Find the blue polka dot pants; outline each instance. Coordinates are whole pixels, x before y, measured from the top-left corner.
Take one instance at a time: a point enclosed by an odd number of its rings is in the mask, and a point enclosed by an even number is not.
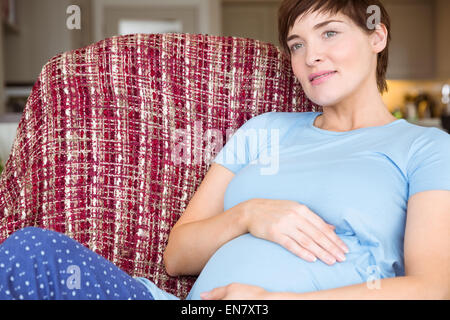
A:
[[[82,299],[86,300],[105,299],[116,299],[125,300],[130,299],[153,300],[151,293],[141,282],[133,278],[109,261],[64,234],[49,230],[33,227],[26,227],[10,235],[0,246],[0,299]]]

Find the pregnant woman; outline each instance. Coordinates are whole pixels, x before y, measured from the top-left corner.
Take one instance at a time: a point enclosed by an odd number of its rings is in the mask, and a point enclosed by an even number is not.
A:
[[[388,59],[390,24],[387,12],[379,1],[284,0],[279,9],[279,37],[283,50],[290,60],[294,72],[309,99],[324,108],[322,112],[289,113],[285,112],[268,112],[252,118],[239,128],[217,156],[185,211],[171,231],[163,261],[170,276],[199,275],[187,299],[449,299],[450,243],[448,233],[450,226],[450,135],[436,128],[424,128],[393,117],[384,104],[381,95],[387,88],[385,78]],[[36,228],[25,228],[11,235],[0,248],[0,298],[178,299],[147,279],[130,277],[109,262],[64,235]],[[83,273],[82,284],[68,280],[68,274]],[[81,266],[80,270],[70,270],[71,265]]]

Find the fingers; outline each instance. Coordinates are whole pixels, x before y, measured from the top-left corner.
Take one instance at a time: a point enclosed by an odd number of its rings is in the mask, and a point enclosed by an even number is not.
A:
[[[330,239],[332,240],[335,245],[339,248],[339,251],[341,251],[344,253],[348,253],[349,251],[348,247],[347,246],[339,237],[334,231],[335,227],[334,228],[334,229],[330,231],[328,230],[319,230],[324,234]]]
[[[336,239],[337,235],[332,231],[328,229],[327,231],[323,232],[311,224],[303,223],[301,231],[299,229],[292,235],[294,239],[301,238],[306,236],[310,238],[312,242],[318,245],[317,247],[310,245],[310,247],[304,247],[309,250],[319,258],[325,262],[329,264],[333,264],[337,261],[341,262],[345,261],[345,253],[336,243]]]
[[[326,244],[326,240],[322,239],[322,243],[326,245],[325,249],[330,248],[336,250],[335,245],[337,246],[337,251],[343,254],[349,252],[347,245],[340,239],[334,231],[335,227],[327,223],[321,218],[306,206],[300,205],[298,212],[300,217],[307,220],[311,224],[333,242],[332,244]],[[317,235],[317,232],[310,232],[314,234],[309,234],[314,240]],[[304,221],[299,221],[300,224],[308,225],[307,223],[305,224]]]
[[[345,261],[345,255],[339,251],[339,249],[325,236],[318,231],[313,237],[304,232],[306,229],[300,230],[297,229],[290,232],[289,235],[292,239],[309,252],[327,264],[330,265],[334,264],[337,261]]]
[[[217,287],[209,291],[200,293],[200,297],[204,300],[216,300],[221,299],[225,296],[227,289],[226,285],[221,287]]]
[[[298,242],[293,240],[293,239],[286,235],[281,235],[279,240],[278,243],[285,248],[294,254],[303,259],[310,262],[315,262],[317,259],[313,254],[298,244]]]

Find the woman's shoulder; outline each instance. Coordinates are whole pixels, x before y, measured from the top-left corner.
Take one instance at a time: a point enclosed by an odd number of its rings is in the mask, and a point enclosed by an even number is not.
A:
[[[428,165],[430,167],[444,165],[447,172],[450,173],[450,134],[436,127],[423,127],[408,123],[409,132],[406,130],[411,137],[409,143],[409,149],[407,157],[407,160],[409,171],[414,171],[418,167]]]
[[[442,129],[435,127],[426,127],[417,125],[409,122],[405,120],[404,122],[404,126],[401,131],[405,137],[409,137],[413,145],[416,145],[434,143],[443,144],[449,146],[450,142],[450,134]]]

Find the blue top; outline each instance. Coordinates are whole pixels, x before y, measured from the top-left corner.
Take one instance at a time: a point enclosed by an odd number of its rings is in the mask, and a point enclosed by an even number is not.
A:
[[[311,263],[300,258],[276,243],[255,237],[248,233],[235,238],[220,247],[208,261],[186,299],[200,299],[200,293],[233,282],[237,282],[261,286],[269,291],[308,292],[350,285],[378,279],[404,275],[403,246],[408,198],[418,192],[429,190],[450,190],[450,135],[440,129],[417,126],[401,119],[382,126],[369,127],[343,132],[327,131],[312,125],[319,112],[268,112],[252,118],[235,132],[213,161],[236,173],[225,191],[224,210],[228,209],[243,201],[254,198],[295,200],[305,205],[328,223],[336,226],[335,232],[347,245],[350,251],[346,256],[346,260],[330,266],[319,260]]]

